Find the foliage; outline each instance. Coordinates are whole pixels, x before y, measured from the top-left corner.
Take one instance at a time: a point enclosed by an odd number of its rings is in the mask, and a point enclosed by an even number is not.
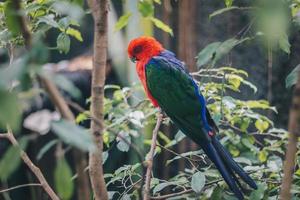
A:
[[[137,4],[137,8],[143,19],[145,19],[153,23],[154,26],[168,33],[172,36],[173,36],[173,32],[171,28],[166,24],[162,21],[154,16],[154,3],[158,4],[162,4],[161,3],[160,1],[144,0],[139,0]],[[131,12],[127,12],[121,16],[118,21],[115,25],[115,31],[120,30],[125,27],[128,23],[130,18],[131,18],[132,14]]]

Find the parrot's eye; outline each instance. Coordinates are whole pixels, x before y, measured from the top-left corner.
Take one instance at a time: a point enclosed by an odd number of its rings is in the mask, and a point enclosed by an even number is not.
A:
[[[134,55],[136,55],[142,52],[143,48],[143,46],[141,45],[136,45],[138,46],[134,47],[133,52]]]

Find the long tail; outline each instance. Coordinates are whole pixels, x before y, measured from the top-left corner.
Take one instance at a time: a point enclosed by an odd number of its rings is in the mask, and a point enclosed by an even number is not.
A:
[[[238,199],[243,200],[244,198],[242,191],[243,189],[236,175],[236,174],[246,183],[254,189],[258,189],[256,184],[246,172],[234,161],[231,156],[218,140],[214,135],[212,138],[212,142],[208,142],[204,144],[202,142],[201,146],[205,152],[220,172],[225,181]]]

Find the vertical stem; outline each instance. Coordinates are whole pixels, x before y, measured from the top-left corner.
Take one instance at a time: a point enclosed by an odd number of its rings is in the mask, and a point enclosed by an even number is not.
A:
[[[272,71],[273,61],[272,48],[270,43],[268,46],[268,87],[267,98],[270,103],[272,103],[272,85],[273,73]],[[268,117],[270,118],[272,114],[272,112],[270,109],[268,112]]]
[[[290,110],[289,121],[288,129],[289,131],[289,137],[285,159],[283,172],[284,174],[281,186],[280,199],[283,200],[287,200],[291,199],[291,192],[290,192],[293,179],[293,176],[295,168],[295,161],[297,152],[297,148],[298,138],[300,134],[299,123],[300,125],[300,72],[298,76],[298,81],[296,86],[294,90],[293,98],[292,102],[292,106]]]
[[[108,11],[108,0],[87,0],[88,4],[92,12],[94,20],[94,50],[93,61],[92,78],[91,115],[99,120],[100,123],[95,123],[94,119],[91,122],[91,129],[95,144],[96,144],[96,149],[94,152],[90,152],[89,165],[89,172],[95,199],[98,200],[108,200],[108,195],[104,178],[103,171],[102,160],[103,146],[103,142],[102,133],[104,128],[103,115],[104,110],[103,108],[104,90],[105,78],[105,74],[107,55],[107,33],[108,21],[107,17]]]
[[[143,200],[149,200],[150,198],[150,189],[151,177],[153,162],[153,158],[155,153],[156,147],[157,136],[159,131],[160,126],[162,122],[163,116],[160,110],[157,120],[156,125],[153,131],[152,139],[150,151],[149,150],[147,161],[147,169],[145,177],[145,185],[144,196]]]

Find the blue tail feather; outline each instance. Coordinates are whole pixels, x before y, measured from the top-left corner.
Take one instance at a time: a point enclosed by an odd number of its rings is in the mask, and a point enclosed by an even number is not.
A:
[[[251,187],[254,189],[257,189],[257,185],[256,184],[250,176],[235,162],[229,153],[223,146],[220,142],[216,137],[213,137],[212,140],[213,145],[219,154],[226,166],[234,171],[237,175],[241,177],[241,179]]]
[[[232,171],[226,167],[223,160],[220,156],[216,149],[211,142],[208,142],[204,144],[202,142],[201,146],[204,151],[215,165],[220,172],[225,181],[238,199],[241,200],[243,200],[244,199],[243,194],[240,190],[236,180],[234,179],[237,178],[231,175]]]

